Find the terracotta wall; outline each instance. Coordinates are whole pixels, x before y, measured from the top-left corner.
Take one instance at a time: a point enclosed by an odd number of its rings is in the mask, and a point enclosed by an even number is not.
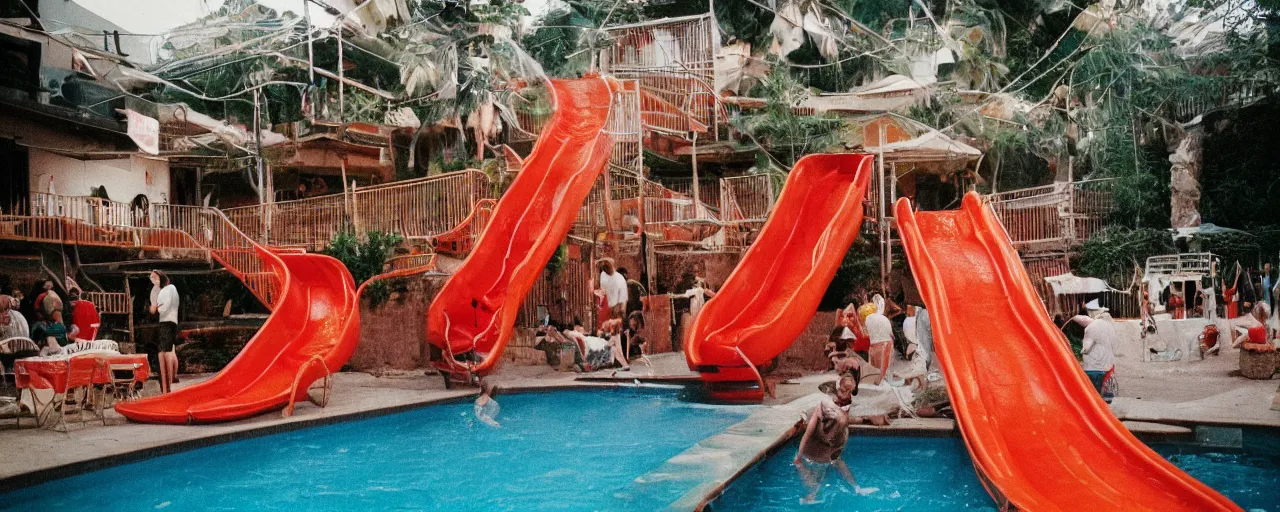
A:
[[[353,370],[374,372],[384,369],[414,369],[428,366],[426,343],[426,312],[431,300],[444,284],[447,276],[432,274],[391,281],[393,292],[392,298],[374,308],[367,298],[361,302],[361,340],[348,364]]]
[[[828,338],[835,326],[836,318],[834,311],[819,311],[815,315],[804,332],[792,345],[779,356],[779,367],[783,370],[806,372],[826,370],[830,361],[823,355],[823,349]]]
[[[676,286],[683,275],[687,273],[702,275],[713,289],[719,289],[739,262],[742,256],[741,252],[658,252],[656,256],[657,264],[657,292],[662,293],[682,292],[685,290],[675,290]]]

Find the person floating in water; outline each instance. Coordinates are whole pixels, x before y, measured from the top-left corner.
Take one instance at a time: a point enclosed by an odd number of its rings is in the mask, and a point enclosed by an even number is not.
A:
[[[802,504],[817,503],[817,495],[829,466],[834,466],[858,494],[868,494],[876,489],[863,489],[859,487],[853,474],[841,457],[848,440],[848,420],[847,413],[833,402],[824,399],[814,410],[809,419],[797,453],[793,462],[809,490],[809,494],[801,500]]]
[[[500,405],[493,397],[497,390],[491,385],[482,381],[481,384],[481,393],[477,399],[474,406],[474,413],[477,419],[490,426],[496,428],[501,428],[500,423],[495,419],[501,410]]]

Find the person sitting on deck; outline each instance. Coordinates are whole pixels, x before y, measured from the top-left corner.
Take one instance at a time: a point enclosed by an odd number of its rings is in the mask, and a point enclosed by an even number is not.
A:
[[[549,330],[548,334],[558,341],[572,341],[578,349],[578,354],[576,363],[582,371],[591,371],[607,366],[612,358],[612,354],[608,340],[595,336],[588,336],[585,328],[580,320],[576,320],[573,329],[564,329],[563,331]]]
[[[1270,309],[1265,302],[1260,302],[1251,308],[1250,315],[1253,321],[1248,323],[1247,332],[1233,339],[1232,348],[1243,348],[1247,350],[1263,351],[1270,350],[1267,346],[1271,345],[1268,334],[1267,322],[1270,316]]]
[[[66,346],[71,343],[71,339],[75,334],[75,326],[70,333],[63,321],[61,300],[59,299],[43,312],[44,318],[32,326],[30,338],[42,347],[41,356],[61,354]]]
[[[12,338],[27,338],[30,334],[30,327],[27,321],[20,312],[13,308],[13,302],[12,297],[3,294],[0,298],[0,340]]]
[[[645,325],[643,314],[639,311],[633,311],[628,316],[626,328],[622,332],[622,346],[624,355],[629,359],[638,357],[642,358],[646,358],[645,346],[646,340],[642,333]]]
[[[856,379],[860,380],[863,361],[851,348],[848,339],[842,337],[843,328],[836,328],[832,333],[824,351],[831,362],[831,368],[838,375],[849,375]]]
[[[814,409],[809,418],[796,455],[793,462],[809,490],[809,494],[800,501],[804,504],[817,503],[816,499],[828,467],[835,466],[840,473],[859,494],[864,494],[851,471],[841,457],[849,437],[847,413],[832,401],[824,399]]]
[[[631,369],[622,344],[622,319],[612,319],[605,322],[600,333],[600,337],[608,340],[611,354],[615,363],[619,366],[621,371],[630,371]]]

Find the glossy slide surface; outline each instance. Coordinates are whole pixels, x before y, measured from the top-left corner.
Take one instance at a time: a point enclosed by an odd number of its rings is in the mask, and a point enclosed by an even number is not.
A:
[[[820,154],[803,157],[790,173],[778,201],[758,236],[719,291],[701,310],[686,340],[685,353],[690,368],[701,373],[705,382],[747,382],[756,380],[754,370],[743,360],[743,354],[754,366],[766,363],[786,349],[806,328],[846,252],[857,235],[863,220],[863,201],[872,173],[873,156],[861,154]]]
[[[492,370],[511,335],[521,303],[559,245],[567,235],[580,208],[610,156],[613,142],[603,131],[607,119],[616,82],[600,77],[550,81],[555,111],[520,172],[494,208],[489,221],[470,255],[437,294],[427,312],[428,342],[441,349],[442,357],[436,365],[451,372],[471,372],[482,374]],[[463,363],[453,357],[471,353],[470,362]]]
[[[1173,466],[1138,440],[1120,423],[1095,391],[1061,334],[1049,319],[1003,227],[974,192],[964,197],[962,210],[913,213],[907,199],[898,200],[895,216],[910,264],[932,321],[935,348],[963,436],[983,484],[1001,506],[1034,511],[1197,511],[1240,510],[1231,501]]]
[[[294,400],[306,400],[309,385],[329,372],[336,373],[352,355],[359,340],[359,318],[357,294],[350,274],[342,263],[328,256],[312,254],[277,254],[258,248],[259,252],[285,284],[276,308],[257,333],[231,362],[211,379],[179,389],[171,393],[130,402],[116,403],[115,410],[133,421],[161,423],[199,423],[235,420],[287,406],[292,392]]]

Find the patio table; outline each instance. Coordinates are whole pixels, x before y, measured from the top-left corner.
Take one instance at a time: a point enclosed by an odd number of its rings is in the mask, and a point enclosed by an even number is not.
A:
[[[27,391],[31,394],[37,425],[43,425],[52,410],[55,400],[40,402],[35,389],[48,389],[53,391],[56,397],[76,388],[94,385],[106,385],[112,382],[111,365],[120,364],[135,365],[134,382],[145,382],[150,373],[146,354],[122,354],[103,351],[92,351],[87,353],[83,352],[67,356],[32,357],[17,360],[14,364],[15,381],[19,391],[19,403],[23,392]]]

